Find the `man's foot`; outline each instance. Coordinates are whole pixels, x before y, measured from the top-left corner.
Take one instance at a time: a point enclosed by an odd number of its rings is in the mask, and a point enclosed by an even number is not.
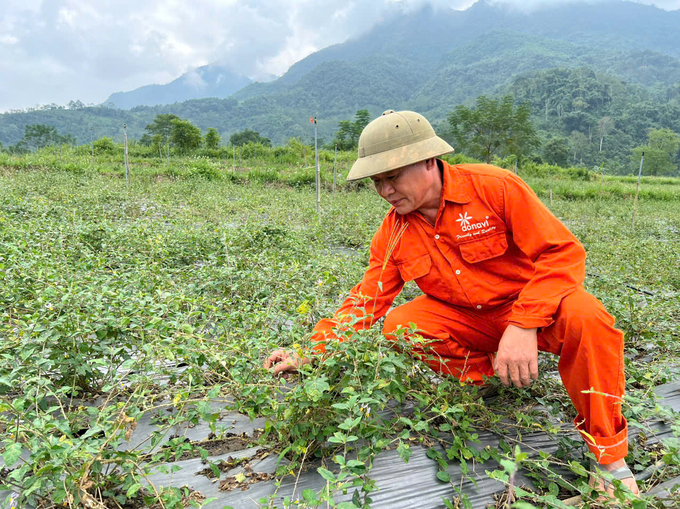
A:
[[[598,489],[598,491],[604,491],[610,499],[615,499],[614,495],[615,487],[611,480],[605,478],[605,476],[620,480],[622,485],[626,487],[635,495],[640,494],[634,475],[623,458],[610,464],[604,465],[597,463],[591,463],[591,470],[598,476],[592,476],[590,484]],[[605,497],[601,497],[599,501],[605,501]]]

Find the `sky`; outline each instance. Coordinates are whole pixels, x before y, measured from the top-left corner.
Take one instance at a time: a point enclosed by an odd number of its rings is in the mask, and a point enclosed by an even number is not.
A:
[[[65,104],[72,100],[100,104],[113,92],[130,90],[151,83],[166,83],[194,68],[211,63],[219,63],[253,79],[261,79],[270,74],[281,75],[294,63],[315,51],[363,33],[398,9],[416,9],[424,4],[426,0],[191,0],[0,0],[0,112],[50,103]],[[533,9],[549,3],[567,2],[571,0],[496,0],[524,9]],[[475,0],[429,0],[438,8],[466,9]],[[680,0],[640,0],[668,10],[680,9]]]

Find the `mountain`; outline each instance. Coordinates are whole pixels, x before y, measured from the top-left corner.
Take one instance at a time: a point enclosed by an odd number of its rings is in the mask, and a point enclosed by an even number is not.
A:
[[[128,109],[141,105],[153,106],[209,97],[225,98],[244,87],[253,82],[247,77],[236,74],[226,67],[215,65],[207,65],[189,71],[171,82],[163,85],[156,84],[144,86],[128,92],[115,92],[104,102],[113,104],[115,108]]]
[[[279,144],[294,136],[310,140],[309,114],[318,115],[319,135],[330,142],[340,120],[354,117],[356,110],[368,108],[374,118],[386,109],[413,109],[424,113],[441,133],[446,129],[446,115],[459,103],[471,104],[477,96],[511,92],[531,102],[537,119],[544,118],[538,105],[559,96],[563,114],[556,119],[550,111],[541,132],[568,135],[575,129],[591,135],[601,115],[609,114],[605,105],[620,104],[615,114],[630,115],[630,103],[640,103],[638,129],[628,134],[627,143],[641,143],[647,127],[675,127],[674,118],[680,71],[680,11],[665,11],[652,6],[627,2],[573,3],[547,7],[531,13],[522,13],[503,4],[479,1],[465,11],[429,7],[393,16],[361,36],[321,50],[294,64],[280,79],[266,83],[251,83],[225,99],[208,98],[155,106],[137,106],[129,111],[104,107],[70,110],[55,108],[0,115],[0,142],[12,145],[21,139],[25,125],[40,123],[52,124],[63,134],[72,134],[81,142],[89,141],[91,125],[96,136],[122,137],[122,123],[127,123],[129,136],[139,138],[157,113],[172,113],[192,121],[201,128],[216,127],[224,137],[248,127],[257,131]],[[532,96],[540,80],[553,80],[553,74],[541,74],[541,70],[564,69],[568,75],[570,99],[563,97],[564,90],[541,87],[541,98]],[[595,97],[608,96],[604,103],[584,109],[589,94]],[[654,112],[669,102],[663,116]],[[206,83],[217,83],[206,70]],[[530,88],[514,86],[519,82],[531,84]],[[587,67],[588,72],[571,72]]]
[[[513,32],[522,37],[538,37],[589,48],[593,52],[610,50],[623,51],[648,50],[680,59],[680,10],[668,11],[632,2],[616,1],[573,3],[544,6],[541,10],[526,14],[505,4],[480,0],[464,11],[426,6],[417,12],[395,16],[357,38],[317,51],[293,65],[282,77],[273,82],[245,87],[234,96],[240,100],[279,92],[295,83],[322,63],[336,61],[355,63],[365,61],[369,64],[377,58],[391,57],[403,61],[405,72],[409,72],[409,65],[416,63],[425,65],[431,71],[441,67],[440,59],[450,52],[465,53],[464,48],[473,41],[487,39],[487,55],[508,49],[492,35],[501,32]]]

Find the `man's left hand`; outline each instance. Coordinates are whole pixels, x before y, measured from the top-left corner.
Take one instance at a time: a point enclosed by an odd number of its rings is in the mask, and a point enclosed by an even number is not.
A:
[[[494,367],[504,386],[510,386],[511,381],[517,387],[521,388],[530,386],[532,380],[537,380],[538,373],[537,329],[523,329],[513,325],[508,325],[500,341]]]

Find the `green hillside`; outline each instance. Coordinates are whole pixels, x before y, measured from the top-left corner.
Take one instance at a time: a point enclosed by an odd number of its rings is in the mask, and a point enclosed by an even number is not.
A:
[[[125,123],[130,137],[138,139],[157,114],[172,113],[190,120],[205,131],[209,127],[217,128],[224,137],[246,128],[255,130],[279,144],[294,136],[308,141],[312,132],[308,119],[311,114],[318,116],[320,137],[327,141],[332,139],[339,120],[351,118],[357,110],[367,108],[374,117],[387,108],[422,111],[444,135],[447,129],[446,117],[458,103],[472,104],[477,96],[512,92],[520,100],[530,102],[541,138],[569,137],[575,131],[586,134],[591,144],[598,121],[605,116],[613,117],[615,125],[601,154],[584,149],[583,164],[598,164],[603,155],[609,157],[621,168],[629,162],[631,148],[644,143],[649,127],[664,127],[679,132],[678,98],[680,87],[680,32],[669,27],[680,26],[680,11],[666,12],[651,6],[623,2],[583,4],[547,8],[529,15],[480,1],[466,11],[436,10],[428,7],[414,13],[393,17],[357,39],[321,50],[295,64],[284,76],[273,82],[251,84],[227,99],[209,98],[168,105],[139,106],[127,111],[103,107],[68,109],[52,106],[36,110],[0,115],[0,142],[9,146],[21,140],[26,125],[45,124],[55,126],[61,134],[72,134],[80,144],[106,135],[121,140]]]

